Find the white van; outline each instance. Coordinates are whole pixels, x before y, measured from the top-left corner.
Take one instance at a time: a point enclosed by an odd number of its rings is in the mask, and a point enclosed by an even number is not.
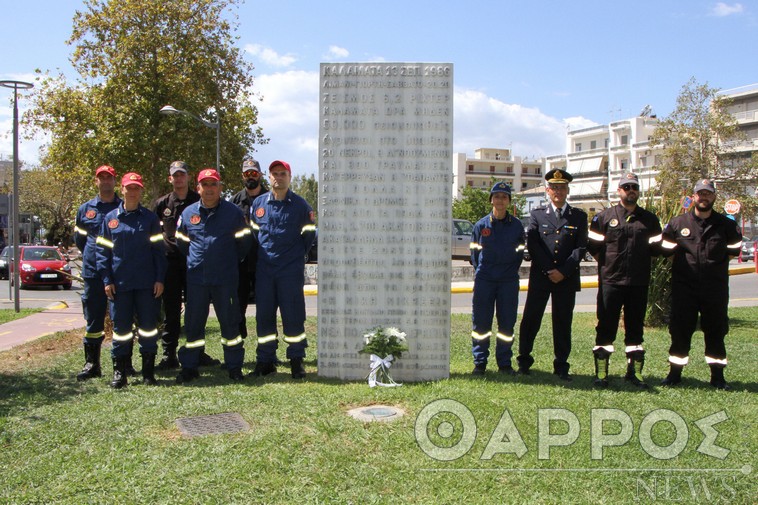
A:
[[[470,221],[461,219],[453,219],[452,234],[452,259],[470,260],[471,255],[470,250],[471,235],[473,230],[473,225]]]

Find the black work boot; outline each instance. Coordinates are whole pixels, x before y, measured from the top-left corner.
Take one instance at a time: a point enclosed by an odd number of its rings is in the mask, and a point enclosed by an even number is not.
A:
[[[185,384],[190,382],[198,378],[199,378],[199,371],[195,368],[182,368],[179,374],[176,378],[176,383],[181,384]]]
[[[199,358],[199,366],[217,366],[221,364],[221,361],[217,359],[210,356],[203,350]]]
[[[126,372],[127,376],[136,377],[138,374],[137,370],[133,366],[132,362],[133,352],[133,347],[134,349],[133,343],[130,343],[126,365]],[[137,330],[134,330],[135,335]]]
[[[237,367],[238,368],[233,368],[229,369],[228,375],[231,380],[236,382],[240,382],[244,380],[244,376],[242,372],[241,368]]]
[[[179,368],[180,364],[177,358],[176,349],[176,344],[171,345],[164,345],[163,357],[156,367],[159,370],[169,370]]]
[[[681,376],[684,366],[670,363],[670,370],[666,378],[664,378],[660,385],[664,387],[669,387],[674,386],[682,382]]]
[[[609,383],[608,380],[608,376],[610,353],[604,349],[593,350],[595,370],[595,378],[593,381],[594,386],[603,388],[608,387]]]
[[[485,375],[486,371],[486,363],[482,363],[478,364],[475,364],[473,371],[472,369],[471,375],[476,376],[481,376]]]
[[[157,385],[157,381],[154,375],[156,354],[152,353],[148,354],[142,354],[142,372],[143,384],[148,385]]]
[[[722,365],[711,364],[710,367],[711,373],[711,377],[710,384],[717,389],[728,391],[732,389],[730,385],[725,381],[724,374],[724,366]]]
[[[93,378],[102,376],[100,361],[100,357],[101,339],[96,342],[88,342],[84,344],[85,364],[82,370],[78,373],[76,377],[78,381],[84,381]]]
[[[294,379],[300,379],[305,378],[306,374],[305,369],[303,365],[303,358],[293,358],[290,360],[291,376]]]
[[[265,363],[257,362],[253,371],[249,376],[256,377],[262,377],[276,372],[276,365],[273,363]]]
[[[642,377],[642,372],[644,365],[644,357],[634,356],[630,356],[627,360],[627,370],[624,379],[628,382],[637,387],[643,389],[648,389],[649,387],[644,381]]]
[[[114,370],[113,379],[110,384],[111,387],[115,389],[120,389],[127,385],[127,372],[126,372],[128,356],[119,356],[121,357],[114,358],[113,361]]]

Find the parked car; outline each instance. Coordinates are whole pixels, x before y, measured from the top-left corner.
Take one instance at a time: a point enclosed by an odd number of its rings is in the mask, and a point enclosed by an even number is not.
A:
[[[69,275],[71,271],[70,267],[57,248],[49,246],[20,246],[19,251],[20,264],[19,269],[20,287],[37,286],[61,286],[65,289],[72,289],[72,280]],[[8,271],[12,276],[12,261],[9,261]]]
[[[743,238],[741,250],[741,257],[742,261],[752,261],[755,257],[756,241],[758,241],[758,237],[754,237],[751,239]]]
[[[452,258],[455,259],[470,260],[471,256],[470,246],[471,240],[471,236],[473,229],[473,225],[470,221],[461,219],[453,219],[452,234]]]
[[[9,279],[9,271],[10,253],[12,249],[10,246],[5,246],[0,254],[0,279]]]

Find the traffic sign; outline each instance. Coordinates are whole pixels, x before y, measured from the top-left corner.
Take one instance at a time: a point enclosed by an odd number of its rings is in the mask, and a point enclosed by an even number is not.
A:
[[[688,196],[684,196],[681,201],[681,205],[683,209],[687,210],[691,206],[693,202],[692,198]]]
[[[739,213],[741,206],[738,200],[734,199],[729,199],[725,204],[724,209],[727,214],[732,215]]]

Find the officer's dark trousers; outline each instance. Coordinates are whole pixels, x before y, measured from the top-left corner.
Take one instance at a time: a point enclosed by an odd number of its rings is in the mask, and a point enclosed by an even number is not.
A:
[[[512,342],[517,315],[519,284],[518,279],[504,282],[476,278],[474,285],[472,304],[472,321],[473,325],[472,342],[472,351],[475,364],[486,364],[488,360],[490,343],[492,337],[487,335],[491,334],[493,318],[496,312],[497,317],[496,352],[496,360],[499,367],[510,366],[512,357]]]
[[[255,269],[250,270],[249,264],[249,260],[246,259],[239,264],[239,274],[238,297],[241,319],[239,325],[239,329],[240,335],[246,338],[248,334],[246,323],[246,313],[249,301],[255,302],[255,282],[256,278]]]
[[[154,297],[152,289],[125,290],[117,290],[114,299],[111,303],[111,318],[113,322],[113,344],[111,352],[113,359],[122,356],[131,356],[131,348],[133,340],[133,335],[132,331],[136,315],[140,350],[140,354],[156,354],[158,335],[157,325],[159,309],[159,301]]]
[[[205,348],[205,329],[209,313],[210,304],[212,303],[221,329],[221,341],[224,353],[224,360],[228,369],[241,368],[244,360],[244,354],[243,339],[239,336],[238,329],[240,315],[237,298],[237,281],[221,285],[210,285],[187,283],[187,301],[185,309],[185,319],[186,345],[179,350],[178,357],[182,368],[196,369],[199,365],[199,359]]]
[[[648,286],[630,286],[606,284],[600,284],[598,288],[597,305],[596,346],[607,346],[613,343],[617,334],[622,306],[624,311],[624,317],[625,337],[624,342],[626,346],[639,346],[643,343],[644,322],[647,305]]]
[[[102,340],[104,335],[104,326],[108,300],[105,294],[103,280],[99,277],[93,278],[84,278],[84,289],[81,298],[84,317],[86,321],[86,333],[83,340],[84,344],[97,342]]]
[[[186,290],[186,261],[182,258],[168,258],[167,271],[164,286],[164,291],[162,297],[163,307],[165,315],[162,342],[165,348],[176,348],[180,336],[181,326],[181,308],[183,300],[183,296]]]
[[[541,326],[541,321],[547,305],[548,298],[552,298],[552,315],[554,358],[553,364],[555,373],[568,373],[570,366],[567,360],[571,350],[571,327],[576,295],[576,291],[569,289],[557,289],[553,290],[534,288],[528,290],[524,312],[519,333],[519,355],[517,359],[520,368],[530,368],[535,361],[531,355],[536,336]]]
[[[289,359],[305,357],[305,350],[308,346],[304,328],[305,316],[305,302],[303,290],[304,282],[303,267],[291,273],[275,273],[265,269],[259,269],[256,274],[256,315],[258,342],[256,355],[258,363],[274,363],[276,359],[276,352],[278,345],[276,314],[278,308],[281,314],[284,336],[284,340],[288,345],[286,356]]]
[[[700,314],[700,326],[704,334],[706,360],[726,360],[726,352],[724,339],[729,330],[728,313],[728,302],[729,296],[728,285],[722,286],[704,286],[700,288],[694,288],[689,285],[674,282],[672,286],[672,304],[669,330],[672,340],[669,352],[670,357],[682,359],[687,358],[690,350],[692,335],[696,329],[698,314]]]

